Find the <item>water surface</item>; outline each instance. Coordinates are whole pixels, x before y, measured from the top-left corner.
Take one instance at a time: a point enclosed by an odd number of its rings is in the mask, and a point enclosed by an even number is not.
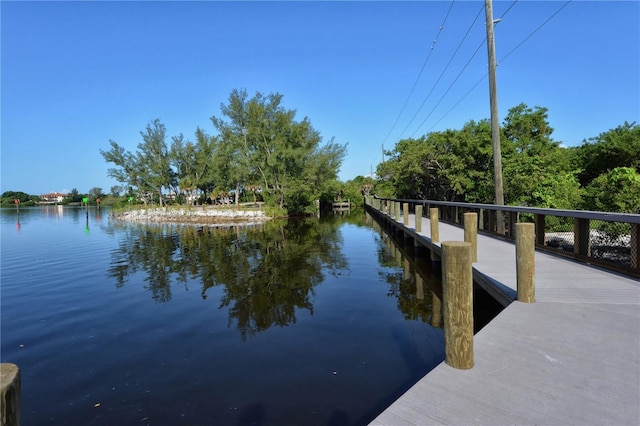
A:
[[[316,219],[277,221],[249,227],[148,226],[111,221],[105,211],[50,206],[38,208],[1,210],[1,361],[19,364],[22,377],[22,419],[24,424],[97,425],[130,424],[176,425],[241,424],[286,425],[365,424],[444,358],[443,333],[439,325],[439,309],[433,316],[433,297],[428,276],[418,275],[389,238],[362,212]]]

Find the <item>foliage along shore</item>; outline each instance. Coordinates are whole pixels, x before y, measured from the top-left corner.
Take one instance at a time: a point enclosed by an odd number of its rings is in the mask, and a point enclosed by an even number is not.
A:
[[[132,222],[147,223],[163,223],[196,224],[204,225],[217,224],[231,225],[260,223],[273,219],[262,210],[256,209],[238,209],[199,206],[197,207],[183,207],[177,208],[165,207],[145,208],[130,210],[119,210],[111,212],[111,217],[120,220]]]

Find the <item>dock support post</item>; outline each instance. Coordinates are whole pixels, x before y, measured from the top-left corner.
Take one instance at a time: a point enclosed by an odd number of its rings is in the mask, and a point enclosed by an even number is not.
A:
[[[531,303],[535,302],[535,227],[534,223],[518,223],[515,225],[516,247],[517,279],[517,300],[526,303]]]
[[[409,223],[409,203],[403,203],[403,223],[406,227]]]
[[[414,228],[417,234],[418,233],[422,232],[422,221],[423,209],[423,205],[420,204],[415,206],[415,223]]]
[[[432,243],[439,242],[439,237],[438,214],[438,208],[430,208],[430,215],[431,239]]]
[[[478,220],[476,213],[464,213],[464,241],[471,243],[471,262],[473,263],[477,262],[477,242]]]
[[[401,203],[399,202],[394,202],[395,208],[395,220],[399,222],[401,219]]]
[[[0,424],[3,426],[19,426],[21,422],[20,417],[20,404],[21,400],[20,377],[20,372],[17,365],[9,363],[2,363],[0,366]]]
[[[473,282],[471,258],[471,244],[467,242],[449,241],[442,243],[442,269],[443,285],[445,352],[445,362],[452,367],[458,369],[470,369],[474,366],[473,345]]]
[[[434,327],[438,328],[441,326],[442,312],[442,304],[441,300],[435,292],[432,292],[432,314],[430,324]]]
[[[416,290],[416,297],[417,299],[422,301],[425,297],[424,290],[424,282],[421,276],[416,272],[415,276]]]

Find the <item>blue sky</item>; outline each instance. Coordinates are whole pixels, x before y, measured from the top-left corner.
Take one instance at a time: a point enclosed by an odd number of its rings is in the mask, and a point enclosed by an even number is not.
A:
[[[483,0],[469,1],[349,2],[1,2],[1,191],[13,190],[36,194],[77,188],[81,193],[98,186],[106,192],[117,183],[107,176],[108,165],[98,151],[108,149],[110,138],[133,152],[141,140],[140,131],[156,117],[165,124],[169,137],[181,133],[191,140],[197,126],[215,135],[210,116],[220,116],[220,107],[235,87],[253,93],[282,93],[285,107],[297,110],[297,120],[307,116],[326,141],[349,144],[340,174],[342,181],[370,173],[381,160],[381,147],[390,148],[401,138],[418,137],[430,131],[461,128],[466,121],[489,118],[489,105]],[[547,108],[554,139],[570,147],[626,122],[640,121],[640,1],[546,1],[507,0],[493,2],[494,18],[503,17],[495,29],[499,113],[501,121],[508,109],[520,103]]]

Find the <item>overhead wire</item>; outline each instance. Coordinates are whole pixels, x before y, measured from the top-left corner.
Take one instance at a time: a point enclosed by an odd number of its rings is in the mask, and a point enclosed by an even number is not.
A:
[[[409,122],[398,138],[399,140],[411,125],[424,106],[427,100],[428,100],[442,78],[451,63],[457,54],[470,32],[485,6],[482,6],[476,15],[473,21],[467,30],[465,34],[459,43],[456,49],[445,66],[438,78],[433,85],[425,98],[418,109]]]
[[[486,36],[485,39],[480,43],[464,66],[463,67],[437,102],[429,113],[421,123],[416,129],[411,136],[412,138],[425,123],[449,92],[464,72],[480,49],[484,45],[486,41]]]
[[[410,99],[414,92],[417,85],[432,54],[439,39],[440,35],[444,29],[448,18],[455,2],[455,0],[452,0],[451,3],[434,39],[428,54],[424,61],[417,77],[410,90],[409,94],[406,99],[400,111],[387,135],[385,137],[382,143],[384,145],[395,128],[407,105]],[[377,160],[377,155],[374,161]]]
[[[497,62],[501,63],[519,48],[530,38],[545,25],[567,6],[573,0],[568,0],[548,18],[534,30]],[[434,124],[429,130],[429,132],[460,104],[482,81],[487,78],[488,72],[483,75],[483,77],[479,80],[436,122]],[[505,16],[518,0],[515,0],[503,14],[499,19]]]

